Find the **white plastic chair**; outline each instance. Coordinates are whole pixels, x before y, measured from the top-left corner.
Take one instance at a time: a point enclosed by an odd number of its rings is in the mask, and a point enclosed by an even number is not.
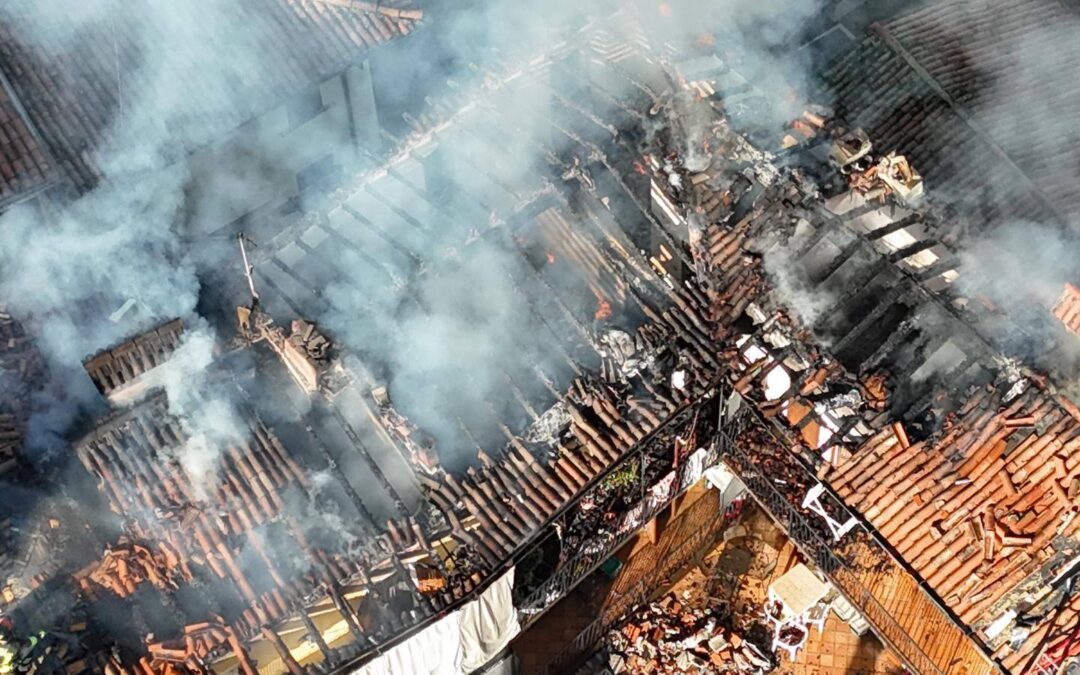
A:
[[[784,650],[789,656],[789,661],[794,662],[798,652],[806,642],[809,634],[809,631],[807,627],[798,622],[789,622],[784,624],[781,624],[776,627],[772,643],[772,649],[774,652],[780,649]],[[800,637],[797,642],[787,642],[781,638],[781,632],[786,629],[798,628],[800,632]]]
[[[829,605],[823,602],[816,605],[806,612],[803,617],[803,622],[809,626],[814,626],[821,634],[824,630],[824,626],[828,617]]]

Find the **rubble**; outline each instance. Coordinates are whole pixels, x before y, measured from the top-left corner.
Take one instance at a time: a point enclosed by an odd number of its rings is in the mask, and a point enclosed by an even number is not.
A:
[[[673,592],[661,599],[633,612],[633,617],[620,628],[609,633],[604,644],[609,654],[608,665],[614,673],[654,674],[671,673],[719,674],[724,673],[745,673],[760,674],[771,670],[773,663],[756,647],[737,633],[722,625],[713,609],[686,606]]]
[[[180,564],[178,553],[163,544],[159,544],[156,551],[147,546],[121,538],[117,545],[107,548],[102,559],[75,577],[86,593],[93,593],[92,584],[100,586],[120,597],[126,597],[134,593],[138,585],[145,581],[162,590],[177,589],[179,582],[190,580],[190,571]]]

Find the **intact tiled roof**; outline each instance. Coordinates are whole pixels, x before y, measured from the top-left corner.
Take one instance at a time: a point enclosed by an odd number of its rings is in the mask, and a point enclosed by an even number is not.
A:
[[[846,502],[862,512],[966,624],[984,629],[1014,604],[1017,591],[1042,599],[1045,582],[1063,569],[1060,552],[1076,534],[1077,522],[1071,515],[1080,485],[1077,462],[1080,445],[1080,415],[1067,403],[1035,388],[1011,401],[1004,400],[1000,391],[981,389],[973,395],[939,437],[907,445],[888,427],[870,439],[826,477]],[[1013,670],[1036,647],[1050,625],[1044,622],[1018,650],[1008,650],[1000,637],[985,638]],[[1075,602],[1057,624],[1067,623],[1077,615]]]
[[[1080,23],[1080,15],[1054,0],[1025,0],[1004,5],[983,0],[949,0],[929,4],[876,29],[824,74],[840,115],[865,128],[881,151],[896,150],[909,156],[932,190],[947,190],[952,198],[991,206],[990,219],[1007,218],[1046,220],[1066,218],[1080,210],[1080,186],[1072,179],[1080,165],[1075,133],[1064,121],[1063,113],[1080,101],[1080,88],[1073,82],[1070,41],[1076,33],[1060,28]],[[1060,60],[1046,56],[1061,53]]]
[[[408,0],[393,0],[377,3],[354,0],[246,0],[214,4],[213,25],[203,31],[208,19],[200,16],[204,3],[152,3],[145,0],[109,4],[109,12],[76,19],[62,0],[17,0],[0,7],[0,65],[63,170],[79,190],[92,186],[100,175],[95,152],[108,140],[112,121],[131,106],[148,84],[145,69],[147,44],[164,44],[171,50],[187,44],[191,54],[168,53],[169,65],[176,69],[175,91],[167,92],[173,100],[184,101],[184,113],[195,112],[196,119],[158,120],[167,123],[195,124],[199,128],[227,131],[319,80],[340,71],[366,49],[410,32],[422,15]],[[202,66],[209,50],[215,50],[215,65],[232,62],[225,55],[234,50],[237,62],[258,63],[258,78],[246,77],[239,69],[233,78],[210,76]],[[183,40],[174,36],[177,25],[199,27]],[[237,100],[244,100],[244,110],[235,109]],[[223,37],[235,33],[235,41]]]
[[[31,192],[44,185],[50,180],[53,167],[43,147],[32,131],[29,123],[23,116],[16,101],[5,88],[0,88],[0,204],[4,204],[26,193]]]

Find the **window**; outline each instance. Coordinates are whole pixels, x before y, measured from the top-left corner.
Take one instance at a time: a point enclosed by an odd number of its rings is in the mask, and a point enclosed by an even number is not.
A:
[[[287,104],[287,110],[290,130],[294,129],[320,114],[325,108],[320,88],[316,86],[298,96]]]
[[[301,195],[313,187],[325,187],[337,178],[338,170],[331,154],[326,156],[312,163],[297,173],[297,184]]]

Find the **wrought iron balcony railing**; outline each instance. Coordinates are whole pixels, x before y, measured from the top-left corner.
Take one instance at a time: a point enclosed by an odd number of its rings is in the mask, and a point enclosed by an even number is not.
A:
[[[718,512],[712,501],[700,499],[680,518],[687,518],[693,526],[690,535],[682,539],[673,548],[663,550],[661,558],[654,572],[635,581],[631,587],[610,598],[610,602],[600,612],[596,619],[587,626],[561,651],[539,671],[544,675],[557,675],[568,672],[594,653],[607,633],[618,626],[629,612],[651,600],[659,593],[665,590],[674,575],[694,560],[700,551],[714,542],[727,524],[727,519],[718,516]],[[720,504],[719,514],[723,514],[725,504]],[[685,529],[684,524],[680,524],[680,528]]]
[[[918,643],[862,583],[857,572],[833,552],[834,543],[822,536],[821,529],[813,524],[790,500],[790,496],[781,493],[771,480],[762,474],[749,454],[741,448],[726,430],[718,433],[721,458],[735,472],[757,501],[785,531],[802,551],[830,580],[871,625],[876,633],[917,672],[925,674],[944,675],[944,671],[925,653]]]
[[[593,533],[577,553],[560,565],[559,569],[530,594],[518,609],[522,627],[531,624],[607,560],[644,526],[701,477],[705,469],[715,464],[718,459],[717,447],[713,443],[701,454],[691,456],[692,461],[686,461],[673,470],[669,462],[666,467],[654,467],[668,470],[662,472],[648,471],[654,450],[647,445],[638,447],[619,460],[614,470],[626,465],[637,465],[635,491],[639,496],[637,503],[621,516],[614,527]]]

